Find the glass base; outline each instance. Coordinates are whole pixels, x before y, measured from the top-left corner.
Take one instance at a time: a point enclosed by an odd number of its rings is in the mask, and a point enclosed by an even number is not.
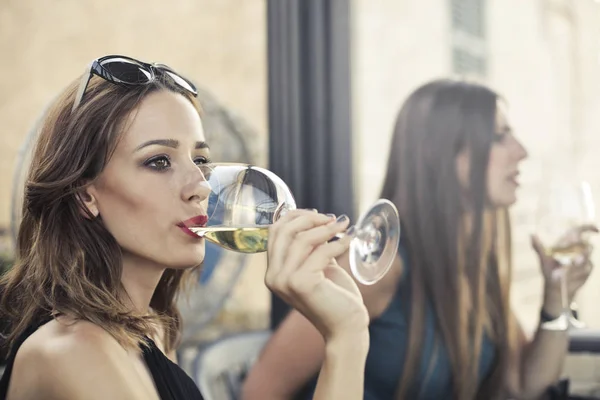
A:
[[[355,237],[350,244],[350,264],[351,270],[356,280],[365,285],[372,285],[381,279],[389,270],[397,254],[400,237],[400,222],[398,212],[394,204],[387,200],[380,198],[359,220],[355,226]]]

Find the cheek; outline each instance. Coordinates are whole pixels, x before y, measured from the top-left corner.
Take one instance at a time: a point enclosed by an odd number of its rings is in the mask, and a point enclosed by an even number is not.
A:
[[[491,203],[496,206],[510,206],[515,200],[515,188],[508,180],[509,169],[507,159],[501,152],[492,150],[490,153],[490,157],[488,166],[487,177],[488,198]]]
[[[116,182],[111,185],[105,186],[98,193],[98,206],[102,220],[107,229],[113,236],[125,253],[134,254],[143,258],[171,268],[186,268],[201,263],[204,257],[204,243],[190,238],[180,231],[175,225],[182,216],[180,211],[181,207],[173,188],[166,184],[161,185],[156,182],[143,182],[138,179],[125,184]],[[148,187],[156,188],[151,191],[147,191]],[[164,189],[158,191],[159,186]]]
[[[168,190],[158,190],[159,186],[148,184],[139,179],[120,179],[113,176],[109,183],[102,185],[97,194],[98,207],[102,220],[109,231],[124,248],[136,242],[141,243],[148,242],[155,235],[164,234],[164,229],[161,229],[161,222],[164,227],[168,218],[164,212],[173,206],[167,202]],[[158,188],[148,192],[147,187],[153,187]]]

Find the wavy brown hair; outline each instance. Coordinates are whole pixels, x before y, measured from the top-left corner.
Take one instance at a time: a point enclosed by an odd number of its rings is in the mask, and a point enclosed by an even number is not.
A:
[[[102,173],[125,130],[129,119],[146,96],[153,92],[166,90],[182,94],[201,112],[197,100],[165,76],[159,81],[133,88],[116,85],[96,77],[92,78],[81,104],[72,112],[72,107],[80,79],[72,83],[51,105],[42,123],[25,185],[22,218],[18,231],[16,261],[11,270],[0,278],[0,312],[7,325],[4,344],[6,350],[12,348],[16,340],[30,325],[41,323],[53,315],[62,314],[89,321],[104,328],[124,346],[134,346],[144,343],[144,336],[157,335],[156,326],[164,327],[166,352],[177,346],[181,329],[181,319],[176,303],[176,295],[193,270],[166,269],[153,295],[150,306],[154,312],[151,316],[134,313],[127,304],[126,293],[121,283],[122,257],[120,246],[104,225],[101,216],[94,218],[83,204],[79,194]]]
[[[424,321],[423,311],[427,302],[431,303],[436,316],[436,323],[449,357],[452,370],[453,398],[459,400],[492,399],[502,393],[507,364],[510,329],[509,325],[510,243],[510,226],[507,209],[494,209],[488,206],[486,177],[491,145],[494,141],[498,95],[486,87],[472,83],[450,80],[436,80],[422,86],[410,95],[398,115],[391,146],[389,162],[381,196],[390,199],[397,205],[403,225],[403,240],[410,256],[410,326],[404,370],[397,393],[397,399],[404,399],[412,385],[421,355]],[[482,338],[484,332],[496,343],[496,353],[493,369],[480,386],[478,375]],[[466,195],[458,180],[456,161],[458,154],[466,150],[470,157],[469,188]]]

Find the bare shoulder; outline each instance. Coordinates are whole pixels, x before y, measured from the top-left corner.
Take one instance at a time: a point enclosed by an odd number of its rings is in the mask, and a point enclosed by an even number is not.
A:
[[[21,357],[25,360],[32,358],[38,358],[55,362],[75,361],[80,358],[97,357],[106,358],[115,351],[126,352],[110,334],[99,326],[87,321],[75,320],[62,317],[57,320],[53,320],[42,326],[25,341],[17,354],[17,360]]]
[[[401,256],[397,255],[387,274],[382,277],[379,281],[372,285],[364,285],[358,282],[356,282],[363,297],[363,301],[369,312],[371,319],[378,317],[386,309],[396,292],[400,280],[403,274],[404,267]],[[337,259],[338,264],[351,274],[349,257],[349,253],[347,252]]]
[[[131,384],[126,381],[126,375],[122,373],[127,364],[127,352],[110,334],[100,327],[89,322],[62,320],[49,321],[26,339],[17,352],[9,387],[8,400],[22,400],[38,398],[42,392],[46,398],[76,399],[81,398],[95,399],[104,398],[130,398],[135,399],[139,397],[131,388]]]

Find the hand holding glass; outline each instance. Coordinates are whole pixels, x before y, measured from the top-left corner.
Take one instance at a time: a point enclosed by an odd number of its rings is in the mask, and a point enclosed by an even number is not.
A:
[[[571,327],[579,328],[586,326],[574,317],[571,311],[568,296],[568,285],[567,276],[568,268],[585,267],[580,265],[585,259],[585,254],[589,246],[585,231],[581,228],[594,223],[595,213],[594,203],[590,187],[587,182],[577,182],[551,181],[546,191],[541,197],[538,210],[537,234],[545,249],[546,255],[555,259],[561,266],[560,270],[555,271],[560,281],[562,307],[563,311],[560,317],[553,321],[546,329],[557,330],[565,330]]]

